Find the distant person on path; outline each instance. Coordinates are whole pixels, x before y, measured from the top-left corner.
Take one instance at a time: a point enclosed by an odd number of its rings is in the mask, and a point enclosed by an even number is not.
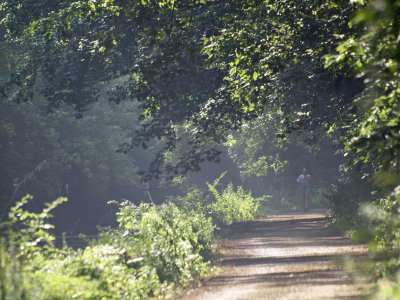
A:
[[[311,175],[309,174],[308,173],[306,168],[303,168],[302,172],[303,173],[299,175],[297,179],[297,182],[300,186],[302,197],[302,198],[304,205],[304,211],[308,211],[309,209],[309,196],[311,188]]]

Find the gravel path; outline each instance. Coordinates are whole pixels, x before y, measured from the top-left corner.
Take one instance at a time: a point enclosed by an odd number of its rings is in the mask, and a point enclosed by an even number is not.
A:
[[[339,262],[343,257],[365,255],[367,246],[351,244],[349,240],[326,228],[328,220],[326,212],[322,210],[316,210],[305,214],[296,214],[274,215],[266,219],[261,219],[250,222],[234,224],[228,227],[225,234],[226,238],[221,240],[220,255],[222,259],[222,271],[217,275],[202,283],[200,287],[186,290],[174,299],[202,300],[207,299],[290,299],[365,299],[368,288],[367,284],[360,282],[356,283],[347,276]],[[358,274],[354,278],[360,278],[362,274]]]

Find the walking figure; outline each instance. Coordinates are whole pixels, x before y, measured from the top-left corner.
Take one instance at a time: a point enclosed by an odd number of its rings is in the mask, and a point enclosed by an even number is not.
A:
[[[311,187],[311,175],[309,174],[308,173],[306,168],[303,168],[302,172],[303,173],[299,175],[297,179],[297,182],[300,186],[302,196],[302,200],[304,204],[304,211],[308,211],[309,209],[309,198]]]

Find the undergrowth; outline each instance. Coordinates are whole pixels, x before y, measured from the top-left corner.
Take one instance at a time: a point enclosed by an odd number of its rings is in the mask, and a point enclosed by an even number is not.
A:
[[[373,299],[400,299],[400,185],[389,195],[375,202],[363,206],[360,213],[365,218],[369,220],[369,226],[363,229],[364,235],[370,236],[369,247],[371,259],[374,262],[373,269],[376,280],[376,285],[371,297]]]
[[[375,191],[369,181],[365,179],[355,180],[353,177],[347,182],[340,183],[329,197],[331,202],[334,214],[334,220],[333,227],[346,233],[353,241],[367,243],[369,247],[369,252],[367,257],[358,263],[358,267],[363,268],[366,273],[370,275],[370,280],[374,283],[374,287],[369,297],[371,299],[400,299],[400,185],[392,191],[394,192]]]
[[[137,299],[160,298],[172,293],[175,288],[185,286],[195,278],[205,276],[209,270],[213,249],[213,236],[217,226],[253,219],[257,214],[260,199],[255,199],[240,187],[235,190],[232,184],[220,191],[216,188],[220,178],[208,186],[211,192],[205,193],[196,188],[189,189],[187,196],[170,198],[164,205],[145,204],[135,205],[127,200],[109,203],[118,206],[116,217],[119,224],[118,228],[102,228],[99,239],[91,241],[90,245],[84,248],[75,250],[65,244],[61,249],[54,247],[54,238],[49,232],[53,227],[48,221],[51,210],[67,199],[61,197],[49,205],[40,213],[33,213],[25,210],[24,206],[32,197],[27,195],[10,210],[8,221],[1,225],[2,236],[0,240],[0,300],[26,299],[24,300],[57,299]]]
[[[214,226],[210,218],[206,218],[201,212],[184,212],[172,203],[161,205],[143,204],[136,206],[127,200],[120,203],[117,215],[119,227],[115,229],[103,229],[100,238],[83,249],[74,250],[66,246],[62,249],[57,249],[52,243],[54,238],[46,231],[53,226],[45,222],[50,216],[49,211],[66,199],[59,199],[39,214],[24,211],[23,206],[30,197],[26,197],[11,210],[5,236],[1,239],[0,250],[1,257],[0,266],[0,300],[23,299],[142,299],[152,297],[156,298],[167,295],[175,286],[184,286],[194,278],[204,276],[208,270],[209,262],[204,258],[211,250]]]
[[[182,209],[189,210],[200,211],[213,219],[213,223],[219,226],[229,225],[236,222],[240,222],[252,220],[258,216],[261,204],[263,202],[267,201],[267,196],[257,198],[253,197],[250,191],[245,191],[241,185],[236,188],[230,182],[227,187],[223,188],[219,187],[220,181],[226,173],[225,171],[223,174],[212,183],[207,183],[208,191],[203,191],[196,187],[192,187],[185,196],[170,197],[169,201],[174,203]]]

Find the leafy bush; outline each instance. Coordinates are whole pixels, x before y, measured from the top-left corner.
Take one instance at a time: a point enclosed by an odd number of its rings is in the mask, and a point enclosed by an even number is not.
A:
[[[216,187],[221,179],[225,174],[224,172],[219,178],[215,180],[213,184],[207,183],[209,189],[214,198],[214,200],[209,206],[210,211],[217,224],[228,225],[235,222],[239,222],[251,220],[256,217],[260,203],[265,198],[256,198],[252,197],[251,192],[246,192],[242,186],[237,187],[236,192],[232,183],[231,183],[220,193]]]
[[[0,240],[0,299],[4,300],[19,299],[23,299],[23,293],[24,295],[22,280],[22,274],[21,261],[16,258],[15,251],[14,247],[8,247],[6,240],[2,237]]]
[[[352,231],[352,237],[358,240],[368,241],[369,245],[369,254],[362,263],[362,266],[375,282],[375,287],[371,295],[371,299],[400,299],[400,190],[400,186],[383,198],[374,200],[378,195],[370,195],[368,202],[366,194],[371,192],[371,187],[364,186],[364,191],[359,191],[360,185],[351,185],[349,184],[340,189],[338,194],[334,195],[335,199],[352,196],[356,193],[360,195],[364,194],[365,198],[354,201],[349,204],[350,209],[345,207],[345,202],[340,203],[336,203],[340,209],[336,212],[337,222],[344,229]],[[346,197],[345,192],[348,193]]]
[[[243,187],[239,186],[236,191],[231,183],[220,194],[214,186],[209,184],[210,191],[212,192],[216,200],[213,204],[210,205],[211,213],[215,218],[218,224],[222,224],[227,225],[231,224],[235,222],[239,222],[246,221],[254,219],[257,215],[260,200],[253,198],[250,192],[245,192]]]
[[[376,285],[374,293],[373,293],[371,298],[374,299],[385,300],[400,299],[400,275],[398,275],[395,280],[390,280],[387,278],[383,278],[378,281]]]
[[[99,244],[72,252],[68,255],[64,255],[53,259],[46,258],[41,261],[37,261],[26,267],[30,272],[30,284],[25,284],[30,293],[30,299],[142,299],[152,295],[158,295],[160,287],[160,283],[154,269],[152,269],[146,266],[141,268],[133,267],[127,263],[124,257],[125,250],[118,245],[107,245]]]
[[[241,186],[235,190],[231,183],[219,193],[216,187],[221,177],[209,185],[210,194],[206,194],[197,188],[191,188],[185,196],[170,198],[166,205],[142,204],[138,206],[126,200],[118,204],[119,210],[116,214],[119,228],[103,228],[98,240],[92,241],[91,245],[83,249],[74,250],[65,245],[63,249],[58,249],[53,245],[54,237],[49,234],[48,230],[54,227],[46,222],[51,216],[50,211],[67,199],[61,198],[50,204],[40,213],[27,212],[23,207],[32,197],[26,196],[10,210],[8,223],[2,224],[5,237],[0,240],[0,299],[139,299],[164,296],[170,292],[175,285],[184,286],[196,277],[202,276],[207,272],[212,251],[213,233],[216,227],[213,223],[211,216],[217,224],[226,224],[253,219],[256,215],[260,200],[252,197],[250,192],[245,192]]]
[[[330,203],[330,206],[333,212],[334,222],[334,226],[343,231],[350,231],[364,227],[365,225],[364,219],[359,217],[359,212],[360,207],[363,203],[367,203],[371,201],[373,197],[373,189],[368,179],[363,179],[360,174],[356,172],[353,172],[345,178],[338,182],[326,196]]]
[[[189,188],[187,194],[184,196],[169,197],[169,202],[173,203],[181,209],[190,214],[195,212],[212,218],[214,224],[219,225],[228,225],[233,223],[251,220],[255,218],[258,214],[261,202],[266,200],[267,197],[254,198],[249,191],[245,191],[241,185],[235,189],[232,183],[228,184],[228,186],[220,191],[217,187],[220,181],[226,173],[225,172],[211,184],[207,182],[208,189],[208,193],[196,187]]]
[[[53,246],[54,237],[47,232],[54,227],[46,221],[53,216],[50,213],[54,208],[66,200],[66,198],[59,198],[50,204],[40,213],[34,213],[23,210],[23,206],[34,197],[27,195],[13,207],[10,209],[8,221],[1,224],[1,228],[5,236],[0,239],[0,299],[37,299],[28,295],[35,290],[28,289],[27,285],[30,281],[30,273],[26,271],[26,267],[36,261],[42,260],[43,255],[50,258],[61,252]]]
[[[180,210],[175,204],[169,203],[158,206],[147,204],[136,206],[127,200],[120,204],[120,210],[117,216],[120,228],[117,232],[112,230],[105,234],[103,242],[111,241],[125,247],[127,260],[141,266],[146,265],[155,269],[160,282],[170,282],[182,284],[186,284],[197,275],[203,275],[208,264],[204,262],[201,253],[210,253],[214,227],[210,218],[206,218],[204,214],[193,211],[189,212]]]
[[[24,211],[22,207],[31,197],[26,197],[11,210],[9,222],[6,226],[6,237],[0,241],[0,299],[140,299],[165,295],[176,285],[185,285],[195,277],[204,275],[208,268],[209,263],[205,261],[204,255],[211,252],[212,235],[214,228],[210,219],[203,214],[193,211],[189,214],[171,203],[159,206],[147,204],[136,206],[128,201],[120,202],[118,215],[119,229],[104,229],[99,240],[94,241],[91,245],[83,249],[74,250],[66,246],[62,249],[55,248],[52,243],[53,238],[47,231],[51,226],[44,221],[50,216],[49,211],[66,199],[59,199],[47,207],[43,212],[38,214]]]
[[[189,187],[187,193],[183,196],[178,196],[168,197],[168,201],[173,203],[177,206],[182,210],[188,212],[198,212],[206,214],[208,213],[208,207],[211,203],[210,195],[208,195],[197,187]]]
[[[370,246],[370,252],[371,258],[374,263],[374,273],[378,281],[374,292],[373,297],[377,299],[400,299],[400,291],[399,287],[400,281],[400,186],[395,189],[393,193],[386,197],[378,201],[374,204],[367,204],[362,207],[361,214],[369,221],[369,226],[364,228],[365,233],[371,237]]]

